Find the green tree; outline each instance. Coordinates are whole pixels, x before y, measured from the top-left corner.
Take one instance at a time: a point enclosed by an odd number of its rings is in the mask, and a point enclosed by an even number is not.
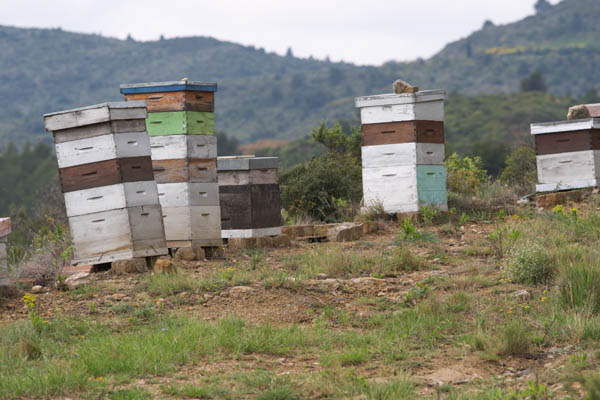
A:
[[[530,147],[519,147],[512,152],[506,159],[506,167],[502,172],[500,176],[500,181],[513,185],[520,186],[529,190],[531,190],[537,181],[537,173],[536,154],[535,150]]]
[[[520,84],[521,91],[526,92],[533,91],[542,92],[546,92],[547,86],[544,77],[542,73],[537,71],[531,74],[522,80]]]

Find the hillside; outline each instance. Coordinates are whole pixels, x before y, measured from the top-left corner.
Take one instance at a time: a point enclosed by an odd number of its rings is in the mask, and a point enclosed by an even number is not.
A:
[[[263,50],[203,37],[181,38],[148,42],[110,39],[99,36],[54,30],[0,27],[0,145],[13,141],[20,143],[49,137],[44,133],[41,115],[47,112],[121,98],[118,89],[120,82],[171,80],[186,77],[192,79],[218,82],[217,113],[217,128],[247,143],[260,139],[293,139],[302,137],[323,120],[356,119],[352,98],[363,94],[388,92],[392,80],[402,77],[425,88],[441,87],[467,94],[517,91],[521,79],[537,69],[543,72],[551,93],[580,95],[600,82],[600,72],[594,67],[600,59],[600,46],[595,42],[599,28],[595,22],[600,16],[600,3],[594,0],[565,0],[556,6],[518,22],[502,26],[488,25],[466,38],[450,44],[431,59],[405,63],[387,63],[380,67],[369,67],[276,55]]]

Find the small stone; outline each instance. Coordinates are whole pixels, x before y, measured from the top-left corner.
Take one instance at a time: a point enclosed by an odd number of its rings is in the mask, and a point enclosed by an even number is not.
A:
[[[31,293],[36,294],[43,293],[45,291],[43,286],[40,285],[36,285],[31,288]]]
[[[274,361],[281,364],[282,364],[287,360],[284,358],[280,358]]]
[[[291,239],[288,235],[283,234],[272,237],[272,243],[273,247],[278,248],[286,248],[291,246]]]
[[[153,269],[153,273],[156,274],[173,274],[177,272],[177,268],[176,267],[170,259],[166,258],[161,258],[156,261],[156,262]]]
[[[65,286],[70,290],[72,290],[76,288],[90,283],[91,279],[91,274],[87,272],[78,272],[66,278],[65,282]]]
[[[333,242],[342,242],[359,240],[363,234],[363,230],[362,225],[351,223],[342,223],[344,224],[339,224],[332,227],[327,230],[327,237],[328,241]]]
[[[522,301],[527,300],[531,297],[530,293],[526,290],[522,289],[524,290],[519,290],[513,293],[512,295],[518,300]]]
[[[251,293],[255,291],[255,289],[251,287],[247,286],[236,286],[229,289],[228,293],[233,296]]]
[[[386,296],[386,293],[382,291],[378,293],[377,292],[377,297],[382,297]]]
[[[327,274],[323,273],[319,273],[315,275],[316,279],[323,280],[327,279],[328,278]]]
[[[567,116],[567,120],[586,119],[591,118],[591,116],[590,112],[586,106],[584,105],[577,105],[569,108]]]

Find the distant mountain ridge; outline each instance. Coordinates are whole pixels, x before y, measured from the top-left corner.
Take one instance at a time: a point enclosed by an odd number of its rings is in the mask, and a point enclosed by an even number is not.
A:
[[[600,71],[596,66],[600,60],[600,27],[596,22],[600,17],[600,3],[596,0],[565,0],[549,9],[511,24],[500,26],[488,25],[468,37],[449,44],[431,59],[405,63],[390,62],[378,67],[371,67],[278,55],[256,48],[204,37],[179,38],[147,42],[106,38],[96,35],[72,33],[56,29],[28,29],[0,26],[0,146],[12,142],[51,140],[43,128],[42,113],[120,99],[119,83],[172,80],[187,77],[193,80],[216,81],[219,85],[216,101],[217,129],[246,142],[262,139],[295,139],[305,135],[323,120],[358,120],[352,98],[361,95],[390,92],[392,82],[400,77],[423,88],[444,88],[470,94],[516,91],[522,78],[537,70],[543,72],[551,93],[580,95],[590,88],[600,86]]]

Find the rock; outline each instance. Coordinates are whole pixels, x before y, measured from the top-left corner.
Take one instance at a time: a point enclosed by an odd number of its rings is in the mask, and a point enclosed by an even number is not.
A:
[[[228,290],[229,295],[235,296],[244,294],[248,294],[254,292],[255,290],[254,288],[247,286],[237,286],[230,288],[229,291]]]
[[[431,384],[441,385],[448,384],[460,384],[469,382],[473,378],[461,372],[451,368],[442,368],[430,374],[425,377]]]
[[[402,80],[398,79],[393,84],[393,90],[395,94],[414,93],[418,92],[420,88],[411,85],[406,82]]]
[[[379,230],[379,226],[378,222],[374,221],[369,221],[362,223],[362,226],[363,234],[368,234],[377,232]]]
[[[228,241],[228,247],[233,250],[253,249],[257,247],[257,243],[256,238],[229,238]]]
[[[153,273],[156,274],[172,274],[177,273],[177,269],[171,259],[165,258],[159,258],[156,262],[153,268]]]
[[[295,239],[299,237],[305,237],[314,236],[314,225],[295,225],[291,226],[282,226],[282,234],[286,235],[292,239]]]
[[[36,285],[31,288],[31,293],[36,294],[43,293],[45,290],[43,286],[39,285]]]
[[[205,259],[205,252],[203,248],[195,248],[188,247],[184,248],[178,248],[174,255],[175,260],[182,261],[201,261]]]
[[[531,296],[529,292],[528,291],[523,289],[524,290],[519,290],[515,292],[512,294],[516,299],[520,301],[524,301],[530,299]]]
[[[342,224],[336,225],[328,229],[327,233],[327,237],[328,241],[333,242],[341,242],[352,241],[357,240],[361,238],[363,234],[363,230],[362,225],[351,223],[344,223]]]
[[[355,284],[370,284],[378,282],[382,282],[385,280],[371,277],[359,277],[361,278],[357,278],[350,280]]]
[[[316,279],[323,280],[327,279],[328,278],[327,274],[323,273],[319,273],[315,275]]]
[[[273,245],[273,241],[272,237],[268,236],[264,236],[266,237],[257,237],[256,240],[256,248],[270,248],[274,247]]]
[[[133,258],[135,259],[113,261],[110,270],[112,274],[118,275],[134,273],[142,273],[148,271],[147,263],[145,258]]]
[[[222,247],[220,246],[211,246],[209,247],[204,247],[204,251],[206,259],[214,260],[217,259],[223,259],[224,257],[224,251]]]
[[[551,193],[542,195],[538,195],[536,200],[538,208],[553,209],[557,205],[561,204],[564,205],[570,202],[581,202],[583,198],[583,190],[572,190],[563,192]]]
[[[577,105],[569,108],[567,116],[568,121],[569,120],[586,119],[591,118],[591,116],[590,112],[588,109],[585,105]]]
[[[78,272],[66,278],[64,283],[66,287],[70,290],[76,289],[76,288],[90,283],[92,278],[91,274],[87,272]]]
[[[278,248],[286,248],[291,246],[291,240],[289,236],[284,234],[283,234],[276,236],[272,237],[273,243],[273,247]]]

